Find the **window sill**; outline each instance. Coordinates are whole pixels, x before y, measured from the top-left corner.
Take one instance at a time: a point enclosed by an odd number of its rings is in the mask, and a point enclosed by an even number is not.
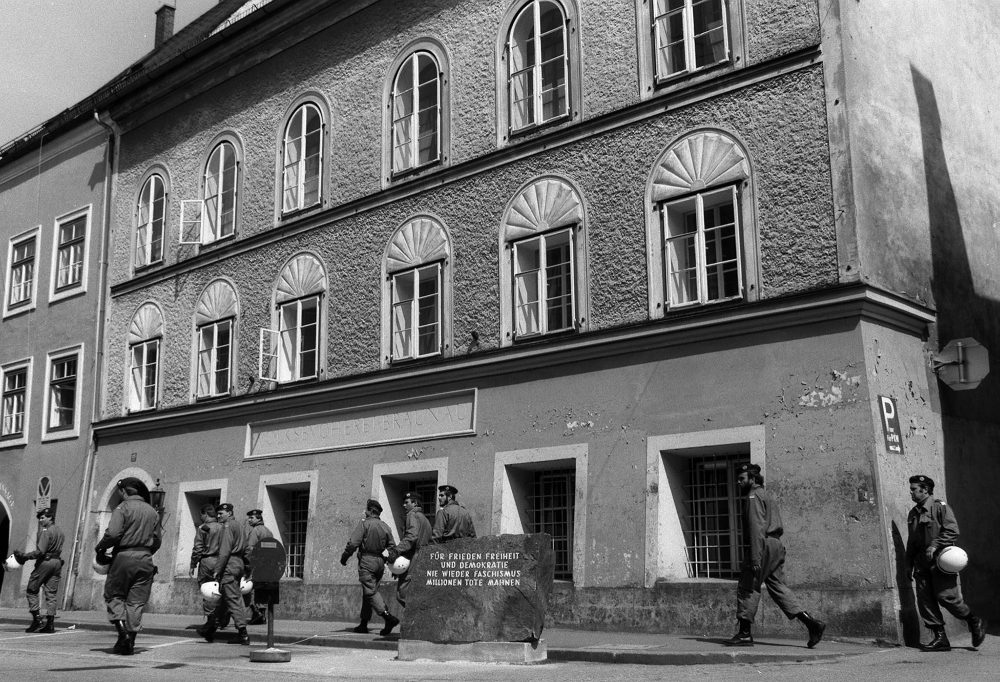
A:
[[[71,427],[64,430],[56,430],[43,434],[42,438],[42,442],[50,442],[74,439],[79,437],[79,431],[77,427]]]
[[[504,138],[505,146],[508,145],[516,144],[522,141],[531,140],[544,135],[554,130],[560,130],[569,126],[576,122],[577,114],[566,114],[557,118],[538,124],[516,130],[511,130]]]
[[[401,184],[411,180],[425,176],[445,166],[444,159],[442,158],[418,166],[401,171],[391,173],[387,179],[387,185],[392,185]]]
[[[29,304],[21,304],[12,308],[5,308],[3,315],[3,319],[7,319],[19,316],[33,311],[37,308],[33,302]]]
[[[77,297],[86,294],[86,289],[82,284],[78,286],[57,291],[51,293],[49,297],[49,302],[50,304]]]
[[[18,437],[6,437],[0,438],[0,450],[5,449],[20,447],[27,445],[27,438],[23,435]]]

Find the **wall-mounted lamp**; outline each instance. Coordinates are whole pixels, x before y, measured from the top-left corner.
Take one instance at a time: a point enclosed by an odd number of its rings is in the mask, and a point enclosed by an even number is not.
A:
[[[159,478],[157,478],[155,487],[149,491],[150,500],[150,504],[158,513],[162,514],[164,510],[164,504],[163,504],[165,492],[161,487]]]

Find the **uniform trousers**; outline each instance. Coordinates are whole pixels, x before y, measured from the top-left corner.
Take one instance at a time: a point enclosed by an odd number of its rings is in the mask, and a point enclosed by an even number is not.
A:
[[[199,586],[205,583],[214,581],[218,560],[218,556],[201,557],[198,568],[198,580]],[[220,599],[207,599],[203,598],[202,602],[203,614],[207,617],[213,616],[218,605]]]
[[[406,599],[409,588],[412,582],[412,577],[409,571],[397,576],[396,598],[399,604],[405,608],[406,604]]]
[[[104,594],[110,622],[123,621],[127,632],[137,632],[141,629],[142,613],[150,595],[153,579],[157,570],[148,549],[126,549],[115,554],[105,582]]]
[[[384,574],[384,559],[380,556],[364,554],[359,558],[358,577],[362,587],[363,601],[361,615],[361,621],[366,622],[370,619],[373,613],[381,615],[387,610],[384,600],[378,591],[379,584]]]
[[[238,628],[245,628],[247,624],[246,612],[240,587],[240,583],[244,570],[244,564],[241,558],[231,556],[223,572],[223,576],[220,582],[220,590],[222,598],[216,610],[217,618],[220,622],[225,622],[225,613],[231,614],[234,625]]]
[[[964,602],[959,583],[957,574],[946,574],[935,567],[917,567],[913,570],[916,587],[916,596],[918,611],[925,625],[931,629],[945,626],[940,606],[944,606],[954,617],[964,620],[970,615],[971,610]]]
[[[63,563],[62,558],[51,558],[46,560],[36,559],[34,569],[30,575],[26,590],[26,596],[30,612],[40,612],[40,599],[39,594],[40,590],[44,593],[46,614],[52,616],[56,615],[57,607],[57,594],[61,580],[61,570]]]
[[[802,610],[795,595],[785,583],[784,576],[785,549],[779,538],[768,537],[765,541],[761,559],[760,572],[755,572],[750,564],[745,560],[737,588],[737,619],[753,622],[759,606],[762,584],[766,586],[769,594],[789,620],[794,619]]]

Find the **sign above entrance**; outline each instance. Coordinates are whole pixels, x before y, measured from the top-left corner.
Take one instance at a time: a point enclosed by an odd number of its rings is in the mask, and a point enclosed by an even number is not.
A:
[[[249,459],[338,450],[385,444],[475,434],[476,389],[455,392],[339,410],[297,416],[290,418],[248,423],[244,457]]]

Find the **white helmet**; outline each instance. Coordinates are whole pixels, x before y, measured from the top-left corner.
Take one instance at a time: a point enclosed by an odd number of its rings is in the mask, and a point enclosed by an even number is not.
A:
[[[400,555],[389,567],[389,571],[394,575],[400,575],[406,572],[409,568],[411,561],[407,558]]]
[[[956,546],[950,546],[943,549],[937,556],[937,566],[942,572],[950,574],[957,574],[968,565],[968,555],[964,550]]]
[[[240,581],[240,589],[241,593],[245,595],[251,593],[254,586],[253,581],[243,576]]]
[[[210,581],[202,584],[200,588],[200,591],[204,599],[209,600],[217,600],[221,597],[220,586],[217,581]]]
[[[107,575],[109,568],[109,564],[103,564],[98,562],[96,558],[92,561],[92,567],[95,573],[101,575]]]
[[[17,570],[22,567],[15,557],[12,553],[4,562],[3,566],[5,571],[13,571]]]

